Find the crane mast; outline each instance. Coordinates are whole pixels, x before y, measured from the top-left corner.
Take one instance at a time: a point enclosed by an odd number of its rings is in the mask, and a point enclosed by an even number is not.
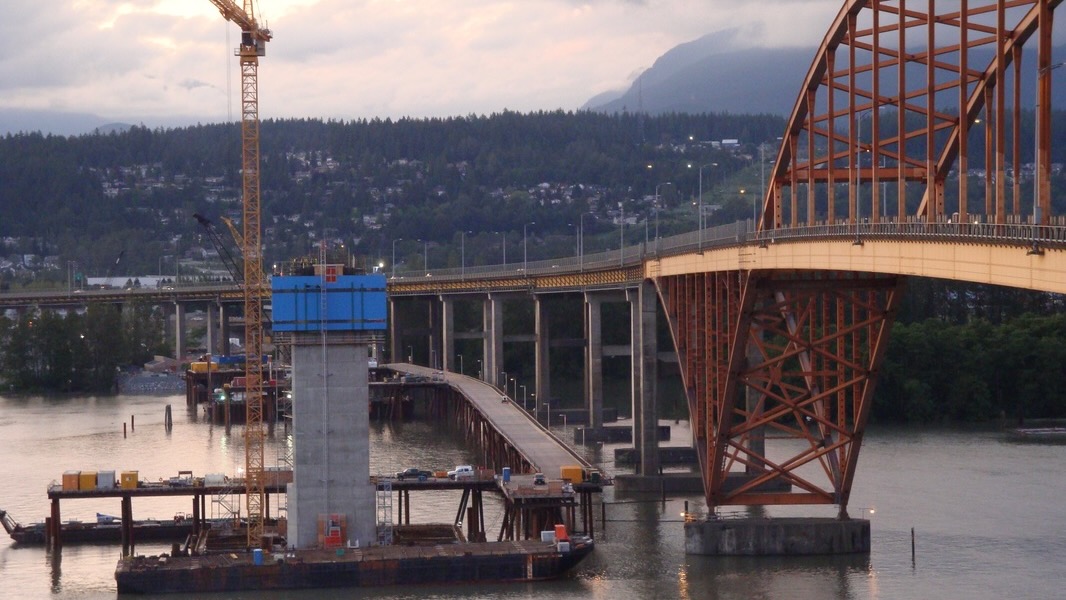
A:
[[[219,10],[224,18],[240,26],[242,31],[241,43],[235,52],[241,68],[241,108],[243,199],[243,290],[245,329],[246,384],[245,467],[245,493],[248,524],[247,537],[249,547],[259,547],[264,531],[265,482],[263,412],[263,350],[262,295],[265,289],[262,253],[260,213],[260,158],[257,72],[259,57],[265,55],[265,45],[273,37],[269,29],[259,27],[255,19],[253,0],[243,0],[243,8],[231,0],[210,0]]]

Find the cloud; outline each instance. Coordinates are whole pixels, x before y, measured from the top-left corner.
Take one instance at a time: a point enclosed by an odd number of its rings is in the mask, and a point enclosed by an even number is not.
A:
[[[839,0],[766,0],[759,2],[672,0],[469,0],[460,3],[423,0],[260,0],[261,18],[276,34],[259,67],[261,116],[355,118],[481,114],[502,110],[575,109],[596,93],[625,86],[636,69],[645,68],[672,47],[717,30],[736,28],[735,45],[817,46],[839,8]],[[161,0],[137,3],[120,0],[72,0],[61,10],[35,0],[7,0],[7,17],[0,24],[0,108],[47,109],[97,113],[115,121],[169,122],[223,120],[239,101],[240,76],[232,49],[240,42],[237,26],[225,22],[209,1]]]

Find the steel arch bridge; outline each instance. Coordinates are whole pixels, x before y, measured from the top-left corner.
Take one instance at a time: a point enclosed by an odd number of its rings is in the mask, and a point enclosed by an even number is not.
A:
[[[844,519],[875,386],[906,275],[918,273],[864,245],[873,231],[945,228],[1033,228],[1029,255],[1043,258],[1040,230],[1063,219],[1051,215],[1049,176],[1050,71],[1060,65],[1051,62],[1052,15],[1058,0],[847,0],[833,22],[807,74],[784,133],[757,225],[763,248],[801,231],[855,232],[853,239],[824,247],[813,260],[797,247],[768,261],[742,252],[719,267],[706,257],[683,261],[666,259],[647,270],[667,314],[681,366],[709,507],[728,505],[805,504],[837,505]],[[1026,45],[1036,54],[1036,72],[1022,73],[1022,55]],[[1023,107],[1021,91],[1027,82],[1037,87],[1035,107]],[[1033,197],[1022,198],[1021,182],[1032,180]],[[1035,114],[1035,126],[1027,133],[1029,113]]]

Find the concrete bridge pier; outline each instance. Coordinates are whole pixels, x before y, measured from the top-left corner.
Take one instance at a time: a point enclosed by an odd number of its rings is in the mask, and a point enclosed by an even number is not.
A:
[[[454,320],[455,298],[450,296],[443,295],[439,297],[441,309],[441,351],[440,366],[441,370],[448,372],[455,372],[454,364],[455,360],[455,324]]]
[[[550,353],[550,337],[549,316],[547,304],[547,298],[543,295],[534,295],[535,306],[534,341],[535,346],[534,407],[539,398],[543,401],[551,401]]]
[[[225,356],[229,356],[231,352],[230,341],[230,333],[231,335],[230,324],[231,318],[234,311],[234,307],[227,308],[227,304],[218,303],[219,319],[219,325],[218,354]]]
[[[633,443],[639,458],[637,474],[647,476],[658,475],[661,463],[659,450],[657,398],[658,363],[657,320],[658,298],[652,283],[645,279],[637,289],[630,291],[630,302],[632,329],[631,344],[633,348],[632,361]]]
[[[863,519],[802,518],[744,518],[686,522],[684,526],[685,546],[686,554],[725,556],[757,556],[776,555],[783,556],[854,554],[870,553],[870,521]]]
[[[586,292],[584,313],[586,346],[585,355],[585,405],[588,412],[588,427],[594,431],[603,428],[603,378],[602,365],[603,353],[601,328],[602,308],[602,295]]]
[[[180,361],[184,357],[186,352],[185,329],[186,321],[185,312],[185,305],[181,302],[175,302],[173,306],[174,322],[174,346],[175,358]]]
[[[210,302],[207,303],[206,310],[206,334],[205,347],[208,354],[216,353],[216,344],[218,340],[218,336],[216,330],[218,315],[218,304]]]
[[[489,294],[483,304],[483,329],[485,336],[485,343],[483,347],[482,380],[502,388],[504,384],[499,384],[503,367],[503,297],[498,294]]]

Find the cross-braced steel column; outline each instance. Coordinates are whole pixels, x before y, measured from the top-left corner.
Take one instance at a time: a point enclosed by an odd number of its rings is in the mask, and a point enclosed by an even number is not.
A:
[[[666,310],[681,366],[709,506],[777,504],[836,504],[844,518],[879,367],[901,294],[903,277],[831,272],[752,273],[748,271],[692,274],[659,278],[656,282]],[[753,405],[743,400],[746,387],[754,389]],[[771,440],[762,447],[763,429],[772,431]]]

